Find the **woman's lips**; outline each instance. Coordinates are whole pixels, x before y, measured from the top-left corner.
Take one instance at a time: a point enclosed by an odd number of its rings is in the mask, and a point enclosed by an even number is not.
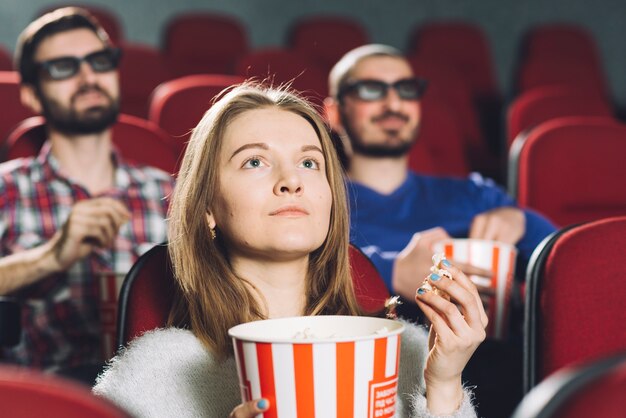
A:
[[[270,213],[271,216],[293,216],[291,217],[300,216],[305,216],[309,214],[305,209],[299,206],[293,206],[285,206],[278,209]]]

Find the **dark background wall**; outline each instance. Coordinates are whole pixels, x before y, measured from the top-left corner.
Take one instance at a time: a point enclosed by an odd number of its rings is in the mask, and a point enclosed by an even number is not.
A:
[[[128,0],[83,0],[81,4],[91,4],[109,8],[122,15],[126,39],[159,46],[161,30],[168,18],[178,13],[196,9],[216,11],[236,16],[247,25],[250,42],[253,47],[283,45],[289,26],[294,20],[308,14],[326,13],[352,16],[367,28],[372,41],[390,44],[405,49],[407,36],[413,28],[424,22],[439,19],[463,19],[479,24],[485,31],[490,39],[494,60],[502,91],[509,95],[519,43],[523,32],[534,24],[553,21],[563,21],[579,23],[589,29],[598,43],[614,98],[619,105],[626,105],[626,51],[622,43],[626,36],[626,1],[619,0],[365,0]],[[0,43],[12,50],[17,36],[39,10],[60,2],[47,0],[0,0]]]

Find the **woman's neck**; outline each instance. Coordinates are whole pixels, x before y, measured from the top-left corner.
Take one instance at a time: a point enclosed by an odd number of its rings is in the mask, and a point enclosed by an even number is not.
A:
[[[254,292],[260,306],[268,318],[277,318],[303,315],[306,302],[306,275],[308,271],[308,257],[290,261],[260,261],[234,257],[230,260],[236,274],[246,280],[260,292],[261,296]]]

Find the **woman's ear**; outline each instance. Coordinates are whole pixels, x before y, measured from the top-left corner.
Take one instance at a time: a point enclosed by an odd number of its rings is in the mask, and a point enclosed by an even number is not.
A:
[[[209,227],[210,229],[214,230],[216,226],[216,222],[215,219],[210,211],[207,211],[205,216]]]

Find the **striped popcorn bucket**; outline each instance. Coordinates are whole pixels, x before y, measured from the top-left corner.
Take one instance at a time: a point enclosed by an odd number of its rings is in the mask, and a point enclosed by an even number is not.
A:
[[[506,338],[508,334],[508,322],[510,306],[511,291],[514,279],[517,250],[514,246],[500,242],[474,239],[452,239],[434,243],[433,252],[443,252],[447,258],[454,262],[469,264],[494,273],[491,277],[482,277],[471,274],[470,278],[474,283],[489,287],[494,290],[494,296],[489,298],[489,308],[488,312],[489,322],[487,330],[487,335],[493,338],[500,339]]]
[[[400,344],[400,334],[405,329],[402,323],[388,319],[352,316],[308,316],[257,321],[239,325],[229,329],[233,342],[243,402],[264,397],[270,401],[270,408],[258,417],[265,418],[385,418],[395,416],[395,412]]]

